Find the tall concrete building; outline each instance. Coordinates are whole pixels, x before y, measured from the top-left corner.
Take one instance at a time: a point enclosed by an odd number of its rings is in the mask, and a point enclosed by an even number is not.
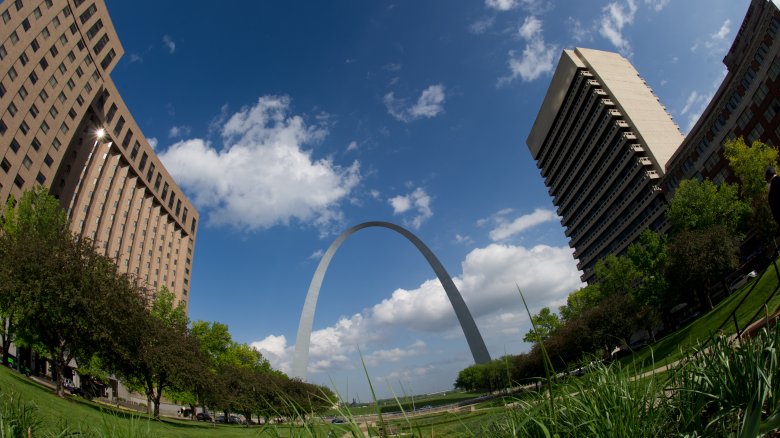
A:
[[[197,229],[198,213],[159,160],[130,113],[110,77],[111,72],[124,52],[103,0],[6,0],[0,4],[0,179],[0,200],[4,204],[10,195],[17,197],[35,185],[44,185],[57,197],[70,218],[73,232],[92,239],[98,251],[114,259],[121,271],[131,274],[155,290],[166,286],[182,301],[188,304],[193,253]]]
[[[727,68],[727,74],[711,101],[679,148],[666,165],[667,175],[663,182],[664,191],[671,196],[681,180],[694,178],[699,179],[708,178],[717,183],[725,181],[733,182],[735,178],[724,156],[724,141],[742,136],[749,145],[756,140],[780,147],[780,39],[778,34],[780,30],[780,11],[772,0],[752,0],[732,46],[723,61]]]
[[[684,138],[678,128],[652,91],[629,62],[616,53],[580,48],[574,50],[564,50],[532,129],[526,142],[540,170],[564,226],[584,281],[592,281],[595,263],[609,253],[621,253],[646,229],[660,230],[665,227],[665,203],[659,184],[666,165]]]

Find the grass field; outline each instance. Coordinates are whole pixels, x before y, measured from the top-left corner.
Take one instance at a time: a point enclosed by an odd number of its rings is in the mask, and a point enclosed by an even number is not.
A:
[[[682,358],[685,352],[710,338],[724,321],[728,320],[721,330],[723,334],[730,335],[736,333],[736,328],[730,316],[744,296],[749,293],[752,282],[750,282],[718,304],[714,309],[681,329],[664,337],[654,344],[638,351],[633,355],[625,357],[621,361],[622,365],[627,365],[648,371],[652,368],[670,364]],[[762,277],[757,279],[758,283],[736,312],[737,321],[741,330],[754,321],[750,320],[778,285],[778,278],[771,264]],[[780,305],[780,291],[770,299],[768,307],[772,311]]]

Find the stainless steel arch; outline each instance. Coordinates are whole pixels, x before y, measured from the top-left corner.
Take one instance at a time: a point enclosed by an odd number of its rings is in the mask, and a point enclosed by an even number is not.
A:
[[[413,244],[420,251],[436,274],[444,289],[452,305],[461,326],[474,359],[476,363],[486,363],[490,361],[490,356],[479,331],[461,295],[450,276],[430,249],[416,236],[402,227],[389,222],[373,221],[359,224],[343,232],[331,245],[322,258],[311,281],[302,311],[297,334],[293,366],[293,375],[302,379],[306,379],[310,343],[310,339],[316,305],[325,273],[335,253],[341,245],[349,236],[362,229],[372,227],[378,227],[390,229],[402,235]]]

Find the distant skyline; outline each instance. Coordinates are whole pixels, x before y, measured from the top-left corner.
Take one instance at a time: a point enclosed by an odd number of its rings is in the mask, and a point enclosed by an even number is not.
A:
[[[606,0],[594,2],[513,0],[402,2],[266,2],[230,4],[106,0],[125,53],[112,76],[131,112],[173,176],[201,213],[190,294],[190,319],[225,322],[236,340],[258,346],[274,367],[289,373],[297,326],[308,284],[322,254],[339,233],[360,222],[378,220],[398,223],[418,235],[436,254],[455,281],[471,311],[493,357],[525,351],[531,346],[521,341],[530,326],[516,289],[521,287],[534,313],[546,305],[556,310],[580,284],[576,264],[547,191],[525,143],[562,49],[579,46],[619,52],[630,60],[686,134],[693,125],[726,74],[722,61],[748,8],[748,0]],[[334,259],[323,283],[312,336],[309,381],[332,386],[347,400],[369,398],[358,347],[380,396],[450,390],[458,372],[473,361],[449,303],[429,266],[408,242],[388,230],[370,229],[351,237]]]

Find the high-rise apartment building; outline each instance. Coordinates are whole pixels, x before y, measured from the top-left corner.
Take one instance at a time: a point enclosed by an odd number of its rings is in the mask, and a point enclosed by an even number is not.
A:
[[[682,141],[683,136],[650,88],[626,59],[615,53],[579,48],[575,50],[564,50],[540,110],[526,142],[540,170],[564,226],[584,281],[592,280],[595,263],[609,253],[621,253],[647,228],[657,230],[665,228],[665,202],[659,184],[668,161]]]
[[[0,200],[4,203],[10,195],[17,197],[35,185],[44,185],[57,197],[70,218],[73,232],[92,239],[98,251],[114,259],[121,271],[131,274],[155,290],[166,286],[183,302],[188,303],[194,245],[197,229],[198,213],[159,160],[130,113],[110,77],[111,72],[124,52],[103,0],[6,0],[0,4],[0,166]]]
[[[733,181],[734,177],[723,154],[725,141],[742,136],[749,145],[756,139],[775,146],[780,146],[780,26],[780,11],[772,0],[752,0],[732,46],[723,61],[727,68],[727,74],[711,101],[677,151],[666,165],[667,176],[663,182],[664,191],[671,195],[682,180],[708,178],[717,183],[724,181]]]

